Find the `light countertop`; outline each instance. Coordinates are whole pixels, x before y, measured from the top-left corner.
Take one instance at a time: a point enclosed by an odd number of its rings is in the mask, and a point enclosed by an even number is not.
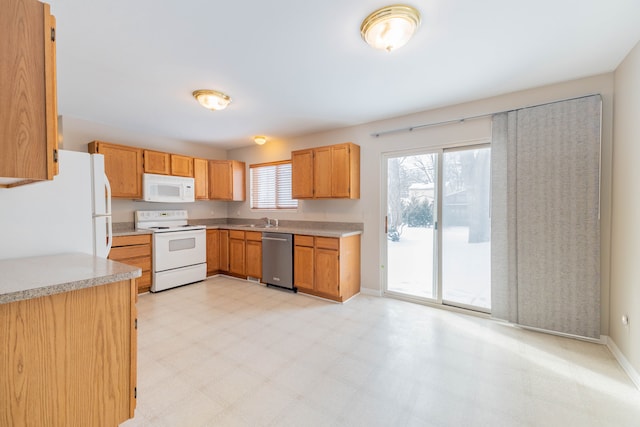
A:
[[[283,233],[339,238],[362,234],[362,223],[317,222],[313,221],[280,221],[281,225],[277,227],[265,227],[263,221],[247,219],[246,220],[238,219],[224,220],[226,219],[219,219],[217,220],[190,220],[189,223],[193,225],[204,225],[209,229],[225,229],[247,231]],[[151,230],[136,230],[133,223],[116,223],[114,226],[114,236],[119,236],[137,234],[150,234]]]
[[[46,296],[140,277],[142,272],[139,268],[86,254],[75,253],[0,260],[0,304]]]

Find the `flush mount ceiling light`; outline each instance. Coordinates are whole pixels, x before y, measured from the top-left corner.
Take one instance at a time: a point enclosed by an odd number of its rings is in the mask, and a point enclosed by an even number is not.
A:
[[[267,142],[267,138],[264,136],[255,136],[254,138],[254,142],[259,145],[263,145]]]
[[[193,92],[193,95],[200,104],[204,107],[213,110],[222,110],[226,108],[232,100],[229,96],[221,92],[213,90],[197,90]]]
[[[406,44],[420,25],[420,14],[415,8],[405,5],[391,5],[377,10],[372,13],[362,22],[361,29],[361,36],[372,47],[390,52]]]

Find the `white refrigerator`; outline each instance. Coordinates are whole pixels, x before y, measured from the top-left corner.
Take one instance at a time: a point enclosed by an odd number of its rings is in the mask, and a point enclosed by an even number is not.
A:
[[[110,186],[104,171],[104,155],[62,150],[58,150],[59,174],[51,181],[38,182],[13,188],[0,188],[0,259],[78,252],[86,253],[106,258],[110,251],[112,240],[111,202]]]

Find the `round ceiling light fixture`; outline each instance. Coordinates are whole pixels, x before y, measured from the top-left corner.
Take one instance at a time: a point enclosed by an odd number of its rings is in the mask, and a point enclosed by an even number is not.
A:
[[[365,18],[361,25],[361,37],[372,47],[390,52],[406,44],[420,25],[421,19],[418,10],[410,6],[404,5],[392,5],[376,10]]]
[[[254,142],[259,145],[264,145],[267,141],[267,140],[266,136],[254,136]]]
[[[202,106],[211,110],[223,110],[231,103],[232,99],[227,95],[221,92],[214,90],[209,90],[201,89],[193,92],[193,95],[195,98]]]

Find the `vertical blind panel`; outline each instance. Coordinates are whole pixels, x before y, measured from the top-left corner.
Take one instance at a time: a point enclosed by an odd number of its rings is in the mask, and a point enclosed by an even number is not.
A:
[[[516,194],[517,274],[518,324],[592,338],[600,338],[600,245],[599,222],[599,178],[601,97],[593,96],[519,110],[517,118],[516,158]]]
[[[491,312],[493,317],[516,323],[518,322],[517,276],[516,223],[515,197],[516,173],[515,168],[508,165],[515,165],[516,154],[515,147],[517,112],[513,111],[494,115],[492,125],[491,162],[492,166],[491,171],[492,191],[491,204],[491,276],[492,280],[491,295]]]
[[[272,165],[258,166],[250,168],[251,180],[251,208],[262,209],[288,209],[297,208],[297,200],[291,198],[291,162]]]

